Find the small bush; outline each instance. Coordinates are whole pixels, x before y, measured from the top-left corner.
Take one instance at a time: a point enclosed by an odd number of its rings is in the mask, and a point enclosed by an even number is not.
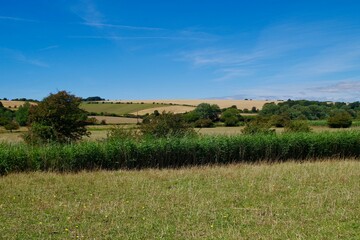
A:
[[[307,121],[298,120],[294,120],[296,121],[290,121],[285,127],[284,132],[311,132],[311,127],[310,129],[309,125]]]
[[[194,126],[197,128],[211,128],[215,126],[212,120],[210,119],[200,119],[198,120],[194,123]]]
[[[274,126],[280,128],[284,127],[289,124],[290,120],[290,117],[286,115],[273,115],[270,120],[272,126]]]
[[[107,140],[114,141],[132,139],[139,139],[141,135],[140,135],[139,131],[129,128],[127,128],[119,126],[114,126],[108,131],[107,136]]]
[[[18,123],[14,121],[12,121],[10,122],[5,125],[4,126],[5,129],[11,132],[14,130],[18,130],[20,127]]]
[[[330,128],[349,128],[352,124],[352,118],[350,114],[348,112],[344,111],[338,111],[332,116],[328,119],[327,123]]]
[[[274,134],[275,132],[275,130],[270,128],[271,126],[271,124],[268,119],[262,117],[258,117],[246,123],[245,128],[241,130],[243,134],[248,134],[252,135],[257,134]]]

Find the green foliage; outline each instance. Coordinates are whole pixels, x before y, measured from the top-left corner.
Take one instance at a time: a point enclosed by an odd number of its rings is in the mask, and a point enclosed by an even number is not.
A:
[[[36,106],[31,106],[29,115],[29,119],[31,124],[28,135],[24,138],[29,142],[53,142],[66,143],[78,140],[89,134],[85,126],[86,124],[87,116],[85,111],[79,108],[81,101],[81,99],[64,91],[61,91],[55,94],[51,94],[42,101]]]
[[[183,116],[184,121],[188,123],[193,123],[200,119],[200,116],[198,112],[192,111],[190,112],[184,113]]]
[[[90,102],[89,101],[91,102],[92,101],[104,101],[105,99],[98,96],[94,96],[92,97],[88,97],[85,99],[81,99],[84,101]]]
[[[15,121],[12,121],[10,122],[5,125],[4,126],[5,129],[11,132],[14,130],[18,130],[20,128],[19,124]]]
[[[301,100],[294,101],[292,100],[287,101],[278,103],[278,104],[273,103],[269,103],[265,104],[260,112],[260,115],[269,117],[275,115],[287,114],[291,120],[298,120],[302,119],[311,120],[322,120],[327,119],[334,110],[343,110],[347,112],[355,119],[360,109],[359,102],[352,103],[348,104],[341,102],[337,102],[333,103],[313,101]]]
[[[337,132],[311,133],[267,134],[228,136],[188,137],[180,138],[176,137],[160,138],[146,138],[139,140],[130,138],[111,141],[83,142],[68,145],[56,144],[41,146],[28,146],[24,144],[0,144],[0,172],[5,173],[24,171],[52,170],[57,171],[75,171],[96,169],[147,168],[159,167],[159,168],[231,163],[239,162],[278,161],[315,159],[342,158],[360,158],[360,131],[341,131]]]
[[[263,116],[267,116],[276,115],[280,113],[280,106],[272,102],[270,103],[265,103],[260,112],[261,115]]]
[[[141,132],[146,136],[159,137],[180,136],[179,137],[195,133],[192,127],[183,120],[182,115],[164,111],[159,116],[151,115],[146,118],[148,119],[144,119],[143,123],[140,128]]]
[[[271,125],[277,127],[285,127],[290,121],[290,116],[287,114],[283,114],[279,115],[275,115],[271,116],[270,121]]]
[[[121,126],[114,126],[108,131],[107,136],[107,140],[112,141],[120,141],[132,139],[140,139],[141,137],[139,131],[134,131],[134,129],[128,128]]]
[[[194,124],[195,127],[198,128],[210,128],[215,127],[215,125],[213,121],[209,119],[198,119]]]
[[[224,122],[225,126],[237,126],[240,121],[244,121],[244,118],[240,115],[240,111],[238,109],[234,108],[227,108],[222,114],[220,120]]]
[[[18,122],[20,126],[26,126],[28,123],[29,114],[30,108],[31,106],[29,102],[26,102],[25,104],[19,107],[15,114],[15,118],[17,122]]]
[[[311,129],[308,123],[308,121],[300,120],[294,120],[287,123],[285,127],[284,132],[311,132]]]
[[[198,115],[200,119],[209,119],[213,121],[218,121],[219,119],[219,115],[221,112],[221,111],[218,105],[215,104],[201,103],[194,109],[194,112]]]
[[[259,116],[252,120],[246,123],[245,127],[242,129],[242,133],[245,134],[249,135],[260,134],[275,134],[275,130],[270,128],[271,126],[269,119]]]
[[[347,128],[351,126],[352,124],[352,119],[351,115],[347,112],[343,110],[339,110],[334,113],[333,114],[328,120],[327,122],[329,127],[334,128]]]
[[[14,117],[14,112],[4,107],[0,107],[0,126],[4,126],[12,121]]]

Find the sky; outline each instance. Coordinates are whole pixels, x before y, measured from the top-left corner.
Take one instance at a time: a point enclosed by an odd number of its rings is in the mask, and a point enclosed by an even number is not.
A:
[[[203,99],[208,98],[241,99],[303,99],[329,101],[360,101],[360,1],[356,0],[220,0],[174,0],[170,1],[158,0],[10,0],[0,0],[0,98],[32,98],[40,100],[51,93],[64,90],[81,97],[100,96],[106,99]]]

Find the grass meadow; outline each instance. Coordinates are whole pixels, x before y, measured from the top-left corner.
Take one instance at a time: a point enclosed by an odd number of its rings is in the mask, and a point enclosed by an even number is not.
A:
[[[139,104],[141,103],[125,104],[127,103],[119,104],[103,103],[99,102],[100,103],[96,104],[83,103],[79,106],[86,111],[89,112],[102,113],[100,112],[107,113],[112,113],[122,115],[131,113],[136,114],[136,112],[147,109],[155,108],[160,106],[164,106],[165,105],[161,105],[149,103]]]
[[[82,172],[75,174],[43,173],[39,172],[12,174],[0,178],[0,236],[4,239],[360,239],[360,162],[348,159],[346,160],[299,163],[291,162],[279,164],[240,164],[236,165],[195,167],[171,170],[111,171]]]

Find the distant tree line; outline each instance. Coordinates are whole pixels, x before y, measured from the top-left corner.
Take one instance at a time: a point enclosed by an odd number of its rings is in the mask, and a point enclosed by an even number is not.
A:
[[[105,101],[105,99],[98,96],[93,96],[91,97],[83,98],[80,100],[88,102],[95,101]]]

